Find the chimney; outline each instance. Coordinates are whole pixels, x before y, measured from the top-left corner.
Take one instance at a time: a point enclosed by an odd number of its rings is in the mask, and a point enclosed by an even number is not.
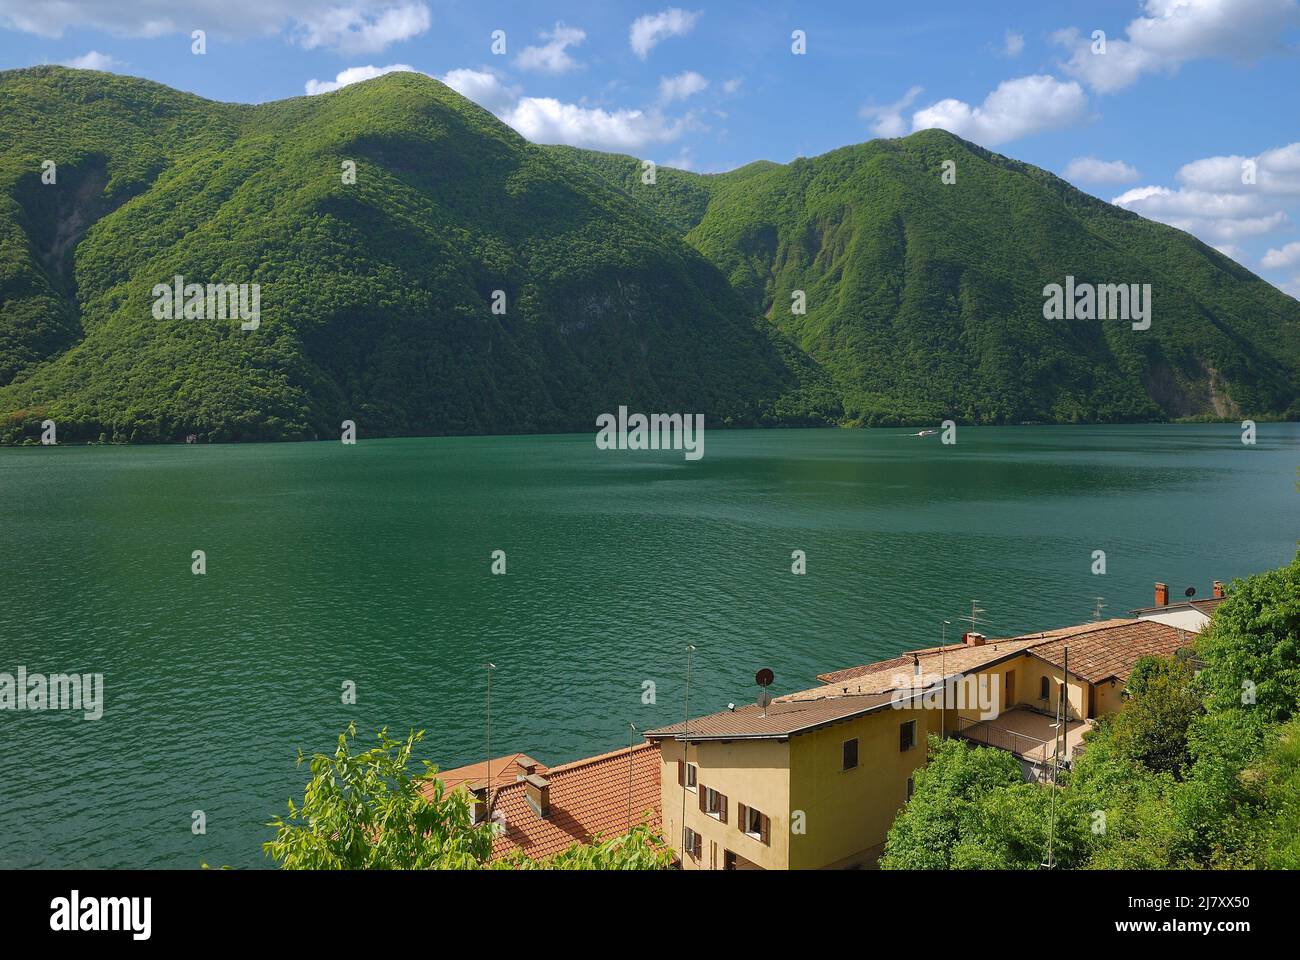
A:
[[[1213,598],[1222,598],[1225,596],[1223,584],[1222,582],[1217,580],[1213,582],[1213,592],[1212,594]]]
[[[913,654],[913,676],[919,678],[922,674],[921,662],[916,654]]]
[[[1167,606],[1169,602],[1169,594],[1167,584],[1156,581],[1155,585],[1154,606],[1159,607]]]
[[[967,632],[963,634],[963,643],[969,646],[978,646],[982,645],[986,642],[986,638],[983,634],[975,632]]]
[[[479,786],[471,786],[470,791],[472,799],[472,817],[471,822],[475,825],[481,823],[486,819],[487,803],[487,788]]]
[[[547,818],[549,811],[549,781],[536,774],[531,774],[524,778],[526,799],[529,805],[539,817]]]
[[[537,768],[536,763],[530,762],[525,762],[521,757],[516,757],[515,764],[520,771],[516,776],[516,782],[524,779],[529,775],[534,774]]]

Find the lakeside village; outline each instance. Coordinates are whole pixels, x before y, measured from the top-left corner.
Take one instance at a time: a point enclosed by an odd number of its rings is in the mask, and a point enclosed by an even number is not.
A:
[[[549,768],[521,751],[437,774],[448,792],[462,789],[472,795],[475,820],[495,823],[492,860],[518,849],[534,859],[560,852],[572,844],[611,838],[645,822],[663,833],[681,869],[854,869],[875,867],[894,817],[912,795],[914,772],[926,762],[928,736],[958,737],[1015,754],[1027,780],[1048,783],[1084,749],[1084,736],[1099,718],[1119,709],[1130,672],[1142,656],[1189,655],[1195,636],[1205,629],[1225,595],[1217,580],[1211,598],[1170,603],[1168,586],[1156,583],[1153,606],[1114,618],[997,640],[969,631],[958,642],[818,675],[819,686],[760,701],[645,732],[644,743]]]

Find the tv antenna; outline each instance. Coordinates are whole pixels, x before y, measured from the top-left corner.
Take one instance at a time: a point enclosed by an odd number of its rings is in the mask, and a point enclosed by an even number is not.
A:
[[[969,616],[958,617],[954,618],[971,623],[971,630],[974,631],[977,625],[987,622],[978,615],[987,611],[983,608],[979,608],[978,603],[982,601],[973,599],[971,602],[971,612]]]

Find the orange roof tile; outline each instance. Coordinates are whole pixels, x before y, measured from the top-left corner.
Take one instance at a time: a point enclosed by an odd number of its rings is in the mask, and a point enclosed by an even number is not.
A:
[[[500,859],[516,848],[535,859],[561,852],[573,844],[591,842],[594,838],[608,839],[627,831],[629,820],[634,827],[645,821],[647,812],[652,827],[660,826],[660,754],[656,744],[646,743],[553,767],[543,775],[549,783],[549,815],[540,818],[526,800],[524,783],[511,783],[497,790],[493,803],[493,818],[504,817],[505,831],[493,841],[492,859]],[[629,765],[631,774],[631,804],[629,808]]]
[[[1193,639],[1187,632],[1156,621],[1144,620],[1125,620],[1094,624],[1092,631],[1080,628],[1070,634],[1033,647],[1029,653],[1059,668],[1063,663],[1063,648],[1068,645],[1069,671],[1091,683],[1099,683],[1111,677],[1126,681],[1137,660],[1146,655],[1170,656],[1183,647],[1191,646]]]
[[[471,789],[478,789],[485,785],[490,769],[491,787],[502,787],[516,782],[519,777],[531,771],[545,775],[547,767],[525,753],[514,753],[489,761],[483,761],[448,770],[439,770],[435,777],[443,782],[446,794],[463,785]],[[422,792],[430,790],[432,786],[424,786]]]

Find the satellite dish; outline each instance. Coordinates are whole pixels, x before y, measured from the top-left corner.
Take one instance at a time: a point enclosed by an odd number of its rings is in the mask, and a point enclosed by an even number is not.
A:
[[[1196,591],[1195,587],[1190,586],[1184,591],[1184,595],[1189,598],[1193,597],[1195,595]]]
[[[756,684],[762,687],[766,687],[770,685],[774,682],[774,676],[773,671],[767,668],[763,668],[756,672],[755,679]]]

